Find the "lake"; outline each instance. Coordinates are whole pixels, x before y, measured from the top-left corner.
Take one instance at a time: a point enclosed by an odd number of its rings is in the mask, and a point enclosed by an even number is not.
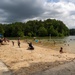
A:
[[[70,45],[65,47],[69,53],[70,52],[75,53],[75,36],[68,36],[70,37],[65,37],[64,40],[68,41],[65,43]]]
[[[69,36],[61,38],[55,37],[44,38],[46,39],[42,38],[44,39],[40,39],[43,43],[41,45],[48,47],[55,50],[59,50],[61,46],[62,48],[63,46],[64,51],[67,52],[71,53],[75,53],[75,36]],[[56,43],[54,47],[53,45],[54,41]],[[50,44],[52,45],[49,45]]]

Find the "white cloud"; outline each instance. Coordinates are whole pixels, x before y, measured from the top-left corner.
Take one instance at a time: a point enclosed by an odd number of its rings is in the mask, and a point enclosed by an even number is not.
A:
[[[55,2],[51,3],[46,3],[45,7],[46,11],[45,11],[44,15],[41,16],[44,16],[46,18],[49,17],[47,18],[51,17],[49,18],[55,18],[61,20],[70,28],[75,26],[75,21],[74,23],[75,17],[75,4],[71,2],[67,2],[61,1],[60,2],[56,2],[55,4]],[[46,16],[47,16],[48,17],[46,17]]]

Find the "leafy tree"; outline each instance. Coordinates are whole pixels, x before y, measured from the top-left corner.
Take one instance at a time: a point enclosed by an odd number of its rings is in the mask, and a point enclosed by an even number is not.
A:
[[[39,37],[40,36],[47,36],[47,31],[44,27],[40,27],[38,30]]]
[[[22,31],[18,31],[17,34],[18,37],[24,37],[24,32]]]
[[[39,20],[40,21],[37,20],[29,21],[25,23],[20,22],[16,22],[11,24],[0,24],[0,33],[4,34],[5,37],[15,37],[22,36],[20,37],[27,36],[31,36],[29,37],[38,36],[49,36],[51,33],[51,36],[65,36],[69,35],[69,30],[63,22],[59,20],[53,19],[48,19],[43,21]],[[70,34],[74,34],[74,30],[70,30]]]
[[[3,34],[6,32],[4,30],[1,24],[0,27],[0,33]]]
[[[75,29],[70,29],[70,35],[75,35]]]

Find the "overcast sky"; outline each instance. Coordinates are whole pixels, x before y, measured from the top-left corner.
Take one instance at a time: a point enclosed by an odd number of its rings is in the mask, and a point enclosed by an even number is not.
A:
[[[21,22],[25,22],[29,20],[38,20],[42,19],[40,20],[46,20],[44,19],[50,18],[60,20],[64,22],[68,28],[74,28],[75,26],[75,0],[0,0],[0,23],[6,23]]]

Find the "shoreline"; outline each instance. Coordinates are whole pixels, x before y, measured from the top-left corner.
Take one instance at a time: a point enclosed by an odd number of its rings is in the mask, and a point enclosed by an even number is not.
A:
[[[28,46],[28,44],[22,41],[21,42],[21,47],[20,49],[17,45],[17,41],[15,39],[14,42],[15,42],[13,47],[12,45],[12,41],[11,43],[12,39],[8,44],[10,45],[2,45],[0,48],[1,48],[0,51],[0,59],[5,63],[7,63],[5,64],[9,67],[8,68],[12,70],[14,75],[30,75],[36,72],[43,71],[44,71],[53,67],[67,63],[73,61],[75,58],[75,54],[69,53],[63,53],[61,54],[57,51],[47,48],[36,46],[34,43],[34,47],[35,49],[33,51],[27,50]]]

